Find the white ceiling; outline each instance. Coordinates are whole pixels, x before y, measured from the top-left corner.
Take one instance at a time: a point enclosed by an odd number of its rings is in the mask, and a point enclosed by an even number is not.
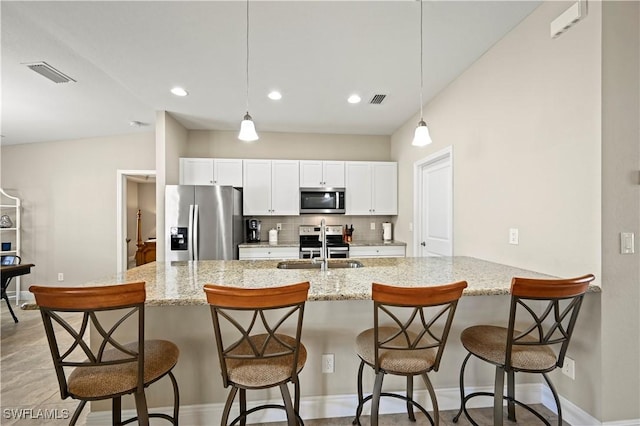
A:
[[[1,132],[3,145],[113,135],[153,129],[156,110],[168,110],[188,129],[236,130],[246,110],[245,39],[245,1],[69,1],[1,1]],[[258,1],[250,3],[250,112],[259,131],[390,135],[419,109],[419,1]],[[425,103],[453,80],[541,3],[537,1],[475,1],[425,1],[424,6],[424,99]],[[74,83],[56,84],[33,72],[23,64],[44,61],[78,81]],[[168,92],[176,85],[185,87],[191,95],[180,99]],[[272,102],[265,96],[273,88],[281,91],[284,99]],[[388,95],[380,106],[367,103],[375,93]],[[345,101],[352,92],[360,95],[364,102],[353,106]],[[133,119],[149,125],[137,128],[128,125]]]

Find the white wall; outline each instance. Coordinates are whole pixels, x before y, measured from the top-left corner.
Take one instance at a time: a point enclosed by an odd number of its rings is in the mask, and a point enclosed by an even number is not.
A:
[[[67,141],[2,146],[2,163],[1,176],[3,188],[15,188],[15,192],[23,201],[23,259],[36,265],[31,274],[22,278],[22,290],[27,289],[30,284],[57,285],[76,285],[101,277],[114,274],[116,270],[116,181],[118,169],[154,169],[154,136],[152,132],[127,135]],[[58,284],[56,275],[60,272],[64,273],[65,281]]]

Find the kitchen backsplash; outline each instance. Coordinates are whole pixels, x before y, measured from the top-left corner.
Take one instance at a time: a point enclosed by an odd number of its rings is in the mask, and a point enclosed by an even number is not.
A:
[[[245,219],[255,218],[261,221],[261,241],[268,241],[268,234],[270,229],[276,229],[278,223],[281,223],[281,229],[278,234],[278,242],[285,242],[298,241],[299,236],[298,231],[300,225],[319,225],[323,217],[328,225],[353,225],[354,230],[353,237],[353,241],[374,241],[378,240],[382,241],[382,222],[391,222],[391,216],[358,216],[336,215],[302,215],[300,216],[245,216]],[[375,223],[375,230],[371,230],[371,223]]]

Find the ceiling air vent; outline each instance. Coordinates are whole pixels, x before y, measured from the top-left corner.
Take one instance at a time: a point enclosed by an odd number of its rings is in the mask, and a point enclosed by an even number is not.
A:
[[[386,95],[382,94],[377,94],[373,96],[369,103],[372,104],[381,104],[384,100],[386,97]]]
[[[34,63],[26,64],[27,67],[39,74],[56,83],[61,83],[74,82],[76,81],[58,70],[54,68],[45,62],[38,62]]]

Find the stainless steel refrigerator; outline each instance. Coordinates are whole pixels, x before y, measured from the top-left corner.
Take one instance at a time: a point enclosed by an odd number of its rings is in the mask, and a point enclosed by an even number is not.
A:
[[[207,260],[227,260],[238,259],[238,246],[243,240],[242,195],[241,189],[228,186],[167,185],[165,191],[165,261]]]

